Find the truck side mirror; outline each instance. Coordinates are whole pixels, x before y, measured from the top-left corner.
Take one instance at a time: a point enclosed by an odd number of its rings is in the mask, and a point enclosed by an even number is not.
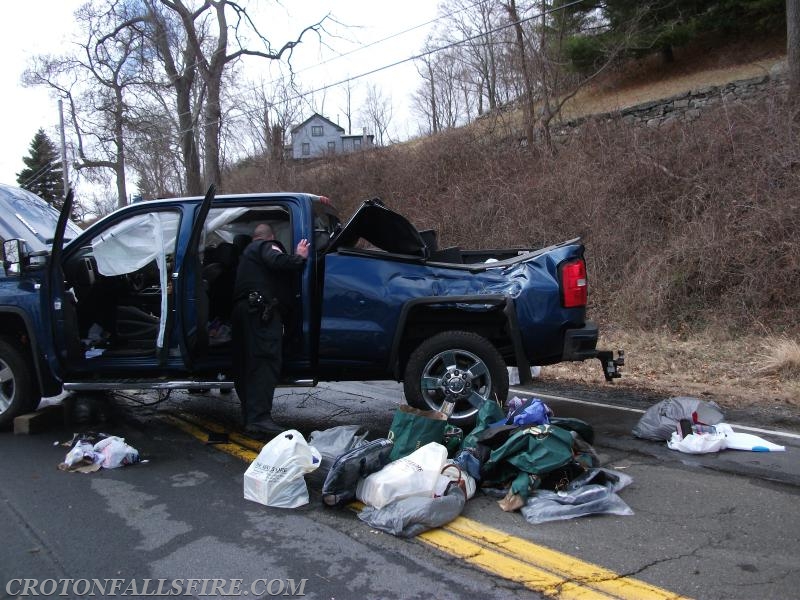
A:
[[[23,241],[20,239],[11,239],[3,242],[3,253],[4,251],[3,264],[7,274],[19,274],[21,271],[21,257],[23,253],[22,245]]]

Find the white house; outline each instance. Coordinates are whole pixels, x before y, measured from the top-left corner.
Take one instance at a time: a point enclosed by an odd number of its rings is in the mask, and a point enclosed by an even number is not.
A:
[[[345,129],[321,115],[315,113],[302,123],[292,128],[292,159],[303,159],[319,157],[327,154],[331,154],[354,151],[374,145],[374,135],[345,135]]]

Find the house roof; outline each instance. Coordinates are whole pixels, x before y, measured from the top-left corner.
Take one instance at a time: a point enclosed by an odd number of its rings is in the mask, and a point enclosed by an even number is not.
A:
[[[310,117],[303,122],[296,126],[291,129],[292,133],[293,133],[301,129],[312,121],[312,120],[319,119],[324,121],[342,132],[346,131],[342,127],[323,116],[317,113],[313,113]]]

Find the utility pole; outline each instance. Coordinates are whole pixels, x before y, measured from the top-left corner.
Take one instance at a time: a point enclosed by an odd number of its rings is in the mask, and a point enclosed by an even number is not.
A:
[[[66,157],[65,132],[63,113],[63,100],[59,98],[58,103],[60,122],[61,157],[62,166],[63,188],[65,199],[68,192],[68,167]]]
[[[787,56],[789,88],[789,97],[792,102],[798,102],[798,94],[800,94],[800,0],[786,0],[786,7],[787,33]]]

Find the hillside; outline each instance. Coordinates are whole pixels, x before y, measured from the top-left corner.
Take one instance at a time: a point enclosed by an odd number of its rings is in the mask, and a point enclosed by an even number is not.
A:
[[[780,406],[796,412],[800,405],[800,314],[800,204],[800,128],[784,94],[772,89],[744,103],[727,101],[705,110],[691,122],[678,121],[670,127],[632,126],[614,119],[592,119],[561,140],[554,153],[518,146],[513,135],[488,136],[486,126],[461,129],[367,153],[335,157],[308,168],[283,170],[276,181],[257,168],[236,175],[240,189],[294,188],[316,190],[333,198],[345,215],[363,198],[378,196],[410,218],[420,229],[437,228],[441,244],[473,248],[521,246],[538,247],[579,236],[585,241],[591,284],[589,315],[600,322],[604,347],[627,350],[627,367],[618,388],[647,390],[657,395],[693,395],[716,400],[723,406]],[[605,75],[575,97],[565,118],[618,111],[635,104],[772,73],[783,58],[779,39],[722,48],[690,48],[677,53],[675,62],[667,65],[642,61]],[[545,366],[542,380],[603,382],[596,360],[591,364]],[[496,126],[511,132],[509,120]]]
[[[615,385],[663,395],[689,395],[715,400],[725,407],[756,407],[794,412],[800,407],[800,349],[795,338],[772,333],[766,328],[760,333],[739,336],[714,328],[701,331],[683,328],[677,331],[665,327],[655,330],[631,330],[612,326],[606,329],[602,341],[607,348],[626,348],[629,360],[623,379]],[[782,39],[753,43],[730,51],[723,49],[710,52],[695,48],[686,49],[673,65],[640,65],[637,69],[613,75],[589,87],[565,107],[564,118],[568,119],[615,111],[700,89],[780,73],[785,67],[785,47]],[[595,364],[550,366],[543,369],[541,377],[555,381],[577,381],[583,383],[602,384],[604,378]]]

